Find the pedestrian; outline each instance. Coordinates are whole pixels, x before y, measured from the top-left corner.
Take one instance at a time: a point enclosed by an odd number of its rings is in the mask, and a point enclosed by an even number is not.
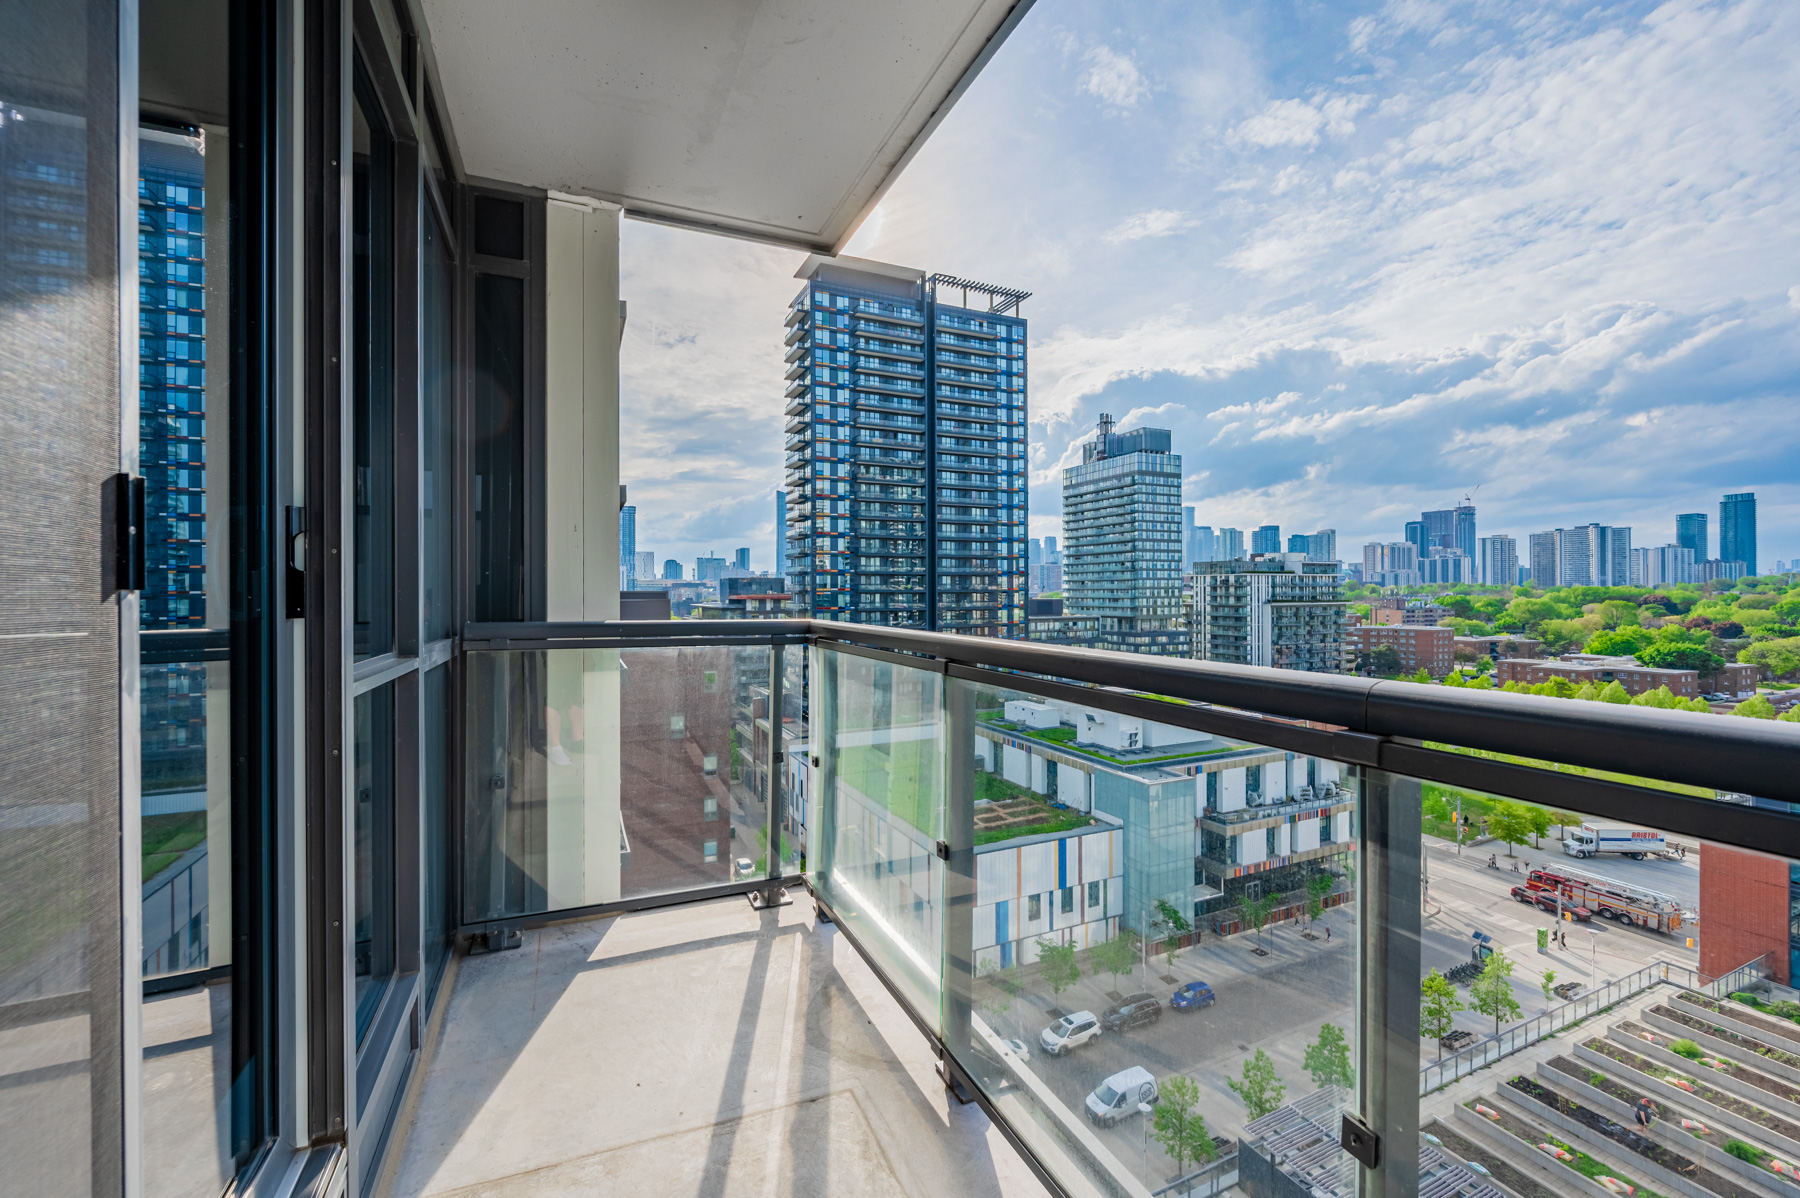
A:
[[[1635,1120],[1638,1125],[1648,1128],[1652,1124],[1655,1114],[1654,1107],[1650,1098],[1646,1096],[1640,1098],[1635,1109]]]
[[[1325,933],[1326,932],[1325,938],[1328,943],[1331,939],[1331,929],[1330,925],[1326,925]]]

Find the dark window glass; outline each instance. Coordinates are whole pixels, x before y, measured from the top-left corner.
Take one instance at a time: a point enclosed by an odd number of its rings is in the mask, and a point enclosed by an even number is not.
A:
[[[392,683],[357,696],[354,703],[354,898],[356,1038],[360,1043],[393,977],[395,964],[394,813],[394,691]]]
[[[492,196],[477,196],[474,201],[475,252],[483,255],[520,260],[525,257],[525,215],[523,202]]]
[[[421,767],[423,914],[422,930],[427,1012],[435,999],[455,924],[451,907],[450,872],[452,868],[449,824],[449,665],[441,665],[425,674],[422,683],[422,758]]]
[[[422,635],[425,642],[440,640],[451,635],[453,616],[453,522],[451,509],[454,413],[454,345],[453,266],[445,237],[434,218],[427,214],[423,224],[421,318],[421,410],[423,457],[420,487],[423,526],[421,570],[423,595]]]
[[[358,69],[352,117],[354,165],[353,207],[352,316],[353,391],[354,617],[355,657],[361,660],[393,649],[394,427],[392,329],[393,301],[393,148],[366,79]]]
[[[526,619],[524,556],[525,515],[524,282],[518,278],[478,274],[474,284],[474,368],[470,435],[472,454],[471,498],[473,527],[474,617],[478,622]]]

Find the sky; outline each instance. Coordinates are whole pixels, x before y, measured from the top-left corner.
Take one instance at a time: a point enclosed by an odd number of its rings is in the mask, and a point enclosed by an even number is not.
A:
[[[1635,546],[1671,543],[1676,513],[1708,512],[1715,554],[1721,494],[1757,493],[1761,568],[1800,555],[1800,77],[1800,6],[1783,0],[1685,0],[1664,4],[1473,2],[1306,3],[1145,0],[1129,5],[1040,0],[847,245],[844,252],[1029,290],[1031,536],[1059,533],[1060,479],[1100,415],[1171,429],[1198,523],[1247,529],[1275,522],[1287,533],[1336,528],[1340,555],[1357,561],[1363,542],[1400,540],[1405,520],[1473,495],[1480,533],[1528,533],[1594,521],[1632,526]],[[622,236],[622,291],[630,307],[622,355],[623,474],[638,510],[638,545],[662,560],[750,546],[753,569],[773,568],[774,492],[782,483],[783,321],[802,253],[627,221]]]

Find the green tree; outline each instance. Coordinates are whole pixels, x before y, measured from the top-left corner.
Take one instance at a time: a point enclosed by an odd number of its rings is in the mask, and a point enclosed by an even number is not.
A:
[[[1733,707],[1731,715],[1759,719],[1775,719],[1778,714],[1773,704],[1761,694],[1757,694]]]
[[[1178,955],[1179,938],[1191,930],[1192,925],[1179,909],[1161,898],[1155,902],[1158,915],[1153,925],[1164,933],[1162,950],[1169,968],[1173,967]]]
[[[1545,970],[1542,976],[1541,986],[1547,1010],[1554,996],[1554,984],[1557,973],[1553,970]]]
[[[1738,653],[1739,662],[1760,665],[1772,676],[1779,678],[1800,672],[1800,637],[1787,637],[1756,642]]]
[[[1036,941],[1039,951],[1039,963],[1042,976],[1059,999],[1063,991],[1075,983],[1082,976],[1074,947],[1040,938]]]
[[[1271,1113],[1281,1106],[1286,1087],[1278,1078],[1272,1061],[1263,1049],[1258,1048],[1252,1057],[1244,1060],[1240,1079],[1227,1078],[1227,1085],[1241,1098],[1252,1121]]]
[[[1633,654],[1642,665],[1652,668],[1681,669],[1694,670],[1703,678],[1718,673],[1725,663],[1722,657],[1699,645],[1660,640]]]
[[[1316,1086],[1322,1089],[1333,1084],[1353,1089],[1355,1083],[1355,1075],[1350,1056],[1350,1048],[1343,1029],[1327,1022],[1321,1027],[1318,1040],[1306,1048],[1303,1055],[1303,1066],[1311,1075]]]
[[[1178,1175],[1185,1173],[1188,1161],[1198,1163],[1214,1160],[1218,1153],[1204,1119],[1198,1110],[1199,1090],[1194,1080],[1184,1075],[1176,1074],[1166,1079],[1160,1089],[1160,1100],[1156,1107],[1150,1134],[1176,1162]]]
[[[1439,1060],[1443,1059],[1441,1039],[1453,1030],[1455,1013],[1465,1009],[1455,985],[1432,968],[1421,983],[1420,1016],[1421,1036],[1439,1041]]]
[[[1615,680],[1608,683],[1599,693],[1597,697],[1600,702],[1615,704],[1627,704],[1631,703],[1631,697],[1620,682]]]
[[[1593,635],[1587,642],[1586,652],[1610,655],[1632,655],[1656,641],[1655,631],[1634,625],[1602,631]]]
[[[1567,830],[1571,827],[1578,827],[1584,820],[1583,816],[1565,811],[1559,810],[1550,811],[1550,817],[1555,826],[1566,836]]]
[[[1600,618],[1605,629],[1614,630],[1638,626],[1638,607],[1635,603],[1621,599],[1611,599],[1601,603],[1595,612]]]
[[[1635,695],[1631,700],[1632,704],[1661,709],[1673,709],[1679,706],[1679,702],[1666,685]]]
[[[1239,898],[1238,904],[1240,921],[1244,926],[1252,928],[1256,932],[1258,948],[1262,947],[1262,930],[1271,915],[1278,900],[1276,896],[1270,895],[1257,899],[1250,898],[1245,894]]]
[[[1335,879],[1327,874],[1320,874],[1308,879],[1306,886],[1306,907],[1309,923],[1315,922],[1322,917],[1324,910],[1324,900],[1331,892],[1335,885]],[[1447,803],[1440,799],[1437,801],[1444,807],[1446,820],[1449,814]]]
[[[1422,684],[1429,684],[1432,680],[1431,676],[1426,667],[1421,666],[1418,670],[1409,680],[1415,683]]]
[[[1704,700],[1697,698],[1681,701],[1678,709],[1683,709],[1700,713],[1711,713],[1711,708]]]
[[[1513,857],[1512,846],[1525,844],[1532,834],[1532,823],[1524,804],[1508,801],[1497,802],[1489,815],[1489,833],[1508,845],[1508,856]]]
[[[1522,804],[1528,828],[1532,837],[1534,850],[1540,847],[1540,838],[1548,834],[1554,820],[1549,810],[1534,804]]]
[[[1370,658],[1371,673],[1384,677],[1400,674],[1402,666],[1397,648],[1390,644],[1380,644],[1371,651]]]
[[[1491,1015],[1495,1020],[1495,1033],[1498,1034],[1502,1019],[1518,1019],[1521,1010],[1510,981],[1514,966],[1502,950],[1496,950],[1487,958],[1482,972],[1470,985],[1470,1004],[1472,1009],[1484,1015]]]
[[[1598,701],[1601,691],[1590,681],[1582,684],[1572,698],[1582,701]]]
[[[1787,711],[1777,717],[1780,722],[1793,722],[1800,723],[1800,706],[1790,706]]]
[[[1117,977],[1134,971],[1139,959],[1138,933],[1128,928],[1122,928],[1115,936],[1094,946],[1089,952],[1089,963],[1095,973],[1105,972],[1113,976],[1113,989],[1117,990]]]

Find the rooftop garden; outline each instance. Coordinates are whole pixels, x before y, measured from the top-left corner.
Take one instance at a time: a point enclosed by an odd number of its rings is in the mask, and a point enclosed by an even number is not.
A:
[[[978,771],[975,776],[975,845],[980,846],[1015,838],[1065,832],[1088,826],[1096,822],[1092,816],[1051,803],[1028,789],[993,773]]]

